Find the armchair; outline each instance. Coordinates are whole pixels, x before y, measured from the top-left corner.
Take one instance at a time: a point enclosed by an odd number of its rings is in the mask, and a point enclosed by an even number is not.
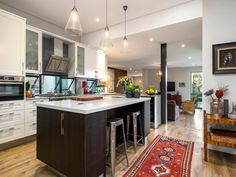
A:
[[[167,113],[168,120],[174,121],[178,119],[179,115],[179,107],[174,100],[168,100]]]
[[[192,100],[187,100],[182,103],[182,112],[190,112],[194,114],[195,112],[195,98],[192,98]]]

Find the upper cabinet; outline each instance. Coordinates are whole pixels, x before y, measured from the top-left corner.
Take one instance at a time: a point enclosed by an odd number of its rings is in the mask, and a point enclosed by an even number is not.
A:
[[[26,20],[22,18],[2,10],[0,10],[0,63],[1,61],[0,68],[0,75],[10,75],[23,76],[24,74],[25,48],[25,36],[26,24]]]
[[[74,43],[69,45],[69,50],[70,66],[69,70],[68,75],[72,77],[85,77],[85,66],[86,54],[86,50],[87,50],[85,45],[77,43]]]
[[[88,47],[87,46],[86,54],[86,58],[85,65],[86,71],[85,73],[86,77],[91,78],[99,79],[102,80],[106,80],[106,73],[107,65],[105,53],[103,51]]]
[[[42,32],[36,29],[31,27],[27,27],[26,34],[26,63],[25,67],[26,69],[26,73],[42,74]]]

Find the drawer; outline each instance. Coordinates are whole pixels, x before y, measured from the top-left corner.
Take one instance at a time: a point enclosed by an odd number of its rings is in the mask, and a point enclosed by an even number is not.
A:
[[[10,112],[8,111],[23,110],[24,108],[24,100],[20,101],[14,101],[4,102],[0,102],[0,112],[7,112],[5,111]]]
[[[37,112],[36,108],[34,109],[26,109],[25,112],[25,122],[36,122]]]
[[[5,127],[14,125],[19,124],[23,124],[24,122],[24,111],[22,110],[18,110],[20,111],[4,112],[0,112],[0,127]]]
[[[45,102],[50,100],[46,99],[36,99],[34,100],[29,100],[25,101],[25,109],[35,109],[36,107],[36,103],[39,102]]]
[[[36,134],[37,125],[36,122],[32,122],[30,123],[25,123],[25,136],[28,136]]]
[[[7,142],[21,138],[25,137],[24,136],[24,124],[19,124],[19,125],[4,127],[6,128],[0,128],[0,144],[3,143]]]

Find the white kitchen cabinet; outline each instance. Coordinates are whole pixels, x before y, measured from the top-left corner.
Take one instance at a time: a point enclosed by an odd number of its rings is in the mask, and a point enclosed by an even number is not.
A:
[[[1,101],[0,104],[0,113],[6,112],[10,112],[18,110],[23,110],[24,108],[24,101],[18,100],[20,101]]]
[[[48,99],[44,98],[40,99],[36,99],[28,100],[25,101],[25,120],[24,124],[25,132],[25,136],[28,136],[36,134],[37,128],[36,129],[37,125],[37,112],[36,103],[39,102],[44,102],[49,101]]]
[[[26,73],[41,74],[42,74],[42,31],[39,30],[33,27],[27,26],[26,33],[26,58],[25,65]]]
[[[0,64],[0,75],[13,75],[20,76],[24,75],[24,71],[25,51],[25,39],[26,21],[25,19],[0,9]]]
[[[24,136],[24,124],[17,124],[19,125],[14,125],[6,127],[1,127],[0,130],[0,144],[3,143],[15,140],[21,138],[25,137]]]
[[[86,71],[85,73],[86,77],[90,78],[94,78],[102,80],[105,80],[106,78],[106,71],[107,65],[105,53],[101,50],[99,50],[91,48],[88,47],[86,51],[87,55],[86,53],[85,70]]]
[[[69,47],[69,57],[71,61],[70,62],[69,72],[68,75],[72,77],[80,77],[84,78],[86,77],[85,74],[86,70],[85,66],[85,62],[87,53],[86,51],[87,49],[85,45],[78,43],[74,43],[76,44],[71,44]]]
[[[15,111],[5,112],[0,112],[0,127],[5,127],[18,124],[24,124],[24,111],[22,110],[13,110]]]

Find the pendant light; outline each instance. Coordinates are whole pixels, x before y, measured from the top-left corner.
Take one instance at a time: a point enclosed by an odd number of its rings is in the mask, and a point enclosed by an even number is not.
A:
[[[105,38],[108,38],[109,37],[109,33],[108,20],[108,0],[106,0],[105,9],[106,25],[104,30],[105,32]]]
[[[81,25],[78,11],[76,7],[76,3],[75,0],[74,1],[74,6],[70,14],[69,18],[65,27],[65,31],[69,34],[73,36],[81,36],[82,34],[82,27]]]
[[[125,26],[125,32],[123,40],[123,46],[126,48],[128,45],[128,40],[126,34],[126,14],[128,7],[126,4],[124,7],[123,5],[123,9],[125,13],[125,22],[124,20]]]
[[[110,37],[110,33],[108,25],[108,0],[105,0],[106,4],[105,2],[105,11],[106,25],[104,29],[104,36],[101,40],[100,44],[101,50],[102,48],[105,52],[106,51],[113,47],[112,39]]]

